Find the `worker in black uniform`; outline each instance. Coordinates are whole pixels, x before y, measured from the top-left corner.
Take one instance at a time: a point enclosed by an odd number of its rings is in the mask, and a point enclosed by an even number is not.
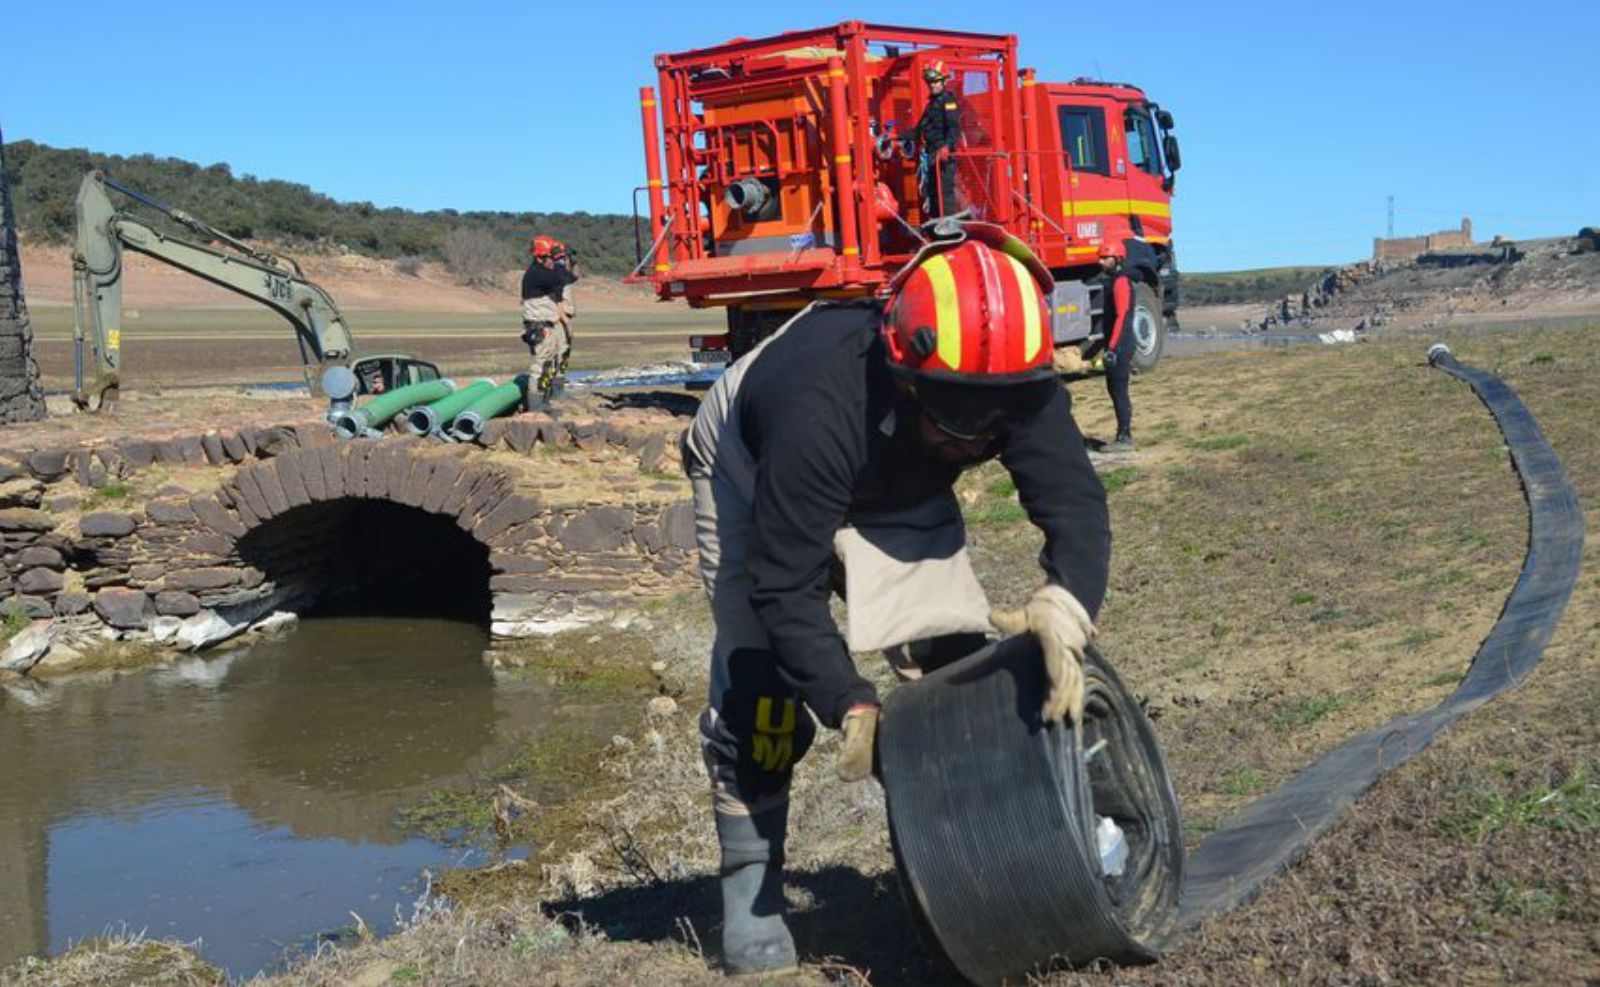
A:
[[[723,962],[731,973],[777,973],[798,963],[785,918],[782,878],[790,778],[821,723],[844,734],[835,772],[844,781],[860,781],[872,773],[879,696],[853,665],[850,653],[904,647],[927,669],[978,650],[993,630],[1037,635],[1051,687],[1043,718],[1082,717],[1082,661],[1106,587],[1110,540],[1106,499],[1054,371],[1048,325],[1049,273],[1021,242],[993,226],[965,224],[962,239],[931,242],[891,283],[889,300],[814,304],[729,369],[707,394],[681,445],[694,496],[700,568],[715,622],[708,707],[699,720],[722,856]],[[963,470],[996,456],[1011,474],[1024,510],[1044,534],[1044,584],[1019,612],[993,614],[972,571],[953,485]],[[847,641],[829,613],[840,560],[849,615]]]
[[[565,306],[566,290],[575,278],[556,264],[556,240],[539,234],[530,243],[531,261],[524,274],[521,284],[523,340],[529,347],[531,356],[528,402],[531,411],[536,404],[548,409],[567,349],[569,317]]]
[[[1130,383],[1136,340],[1128,325],[1133,306],[1134,293],[1131,281],[1124,268],[1126,249],[1121,242],[1109,241],[1101,245],[1098,255],[1104,278],[1103,298],[1105,307],[1106,347],[1103,356],[1108,394],[1112,402],[1116,423],[1116,434],[1112,443],[1104,448],[1109,452],[1132,452],[1135,448],[1131,427],[1133,413],[1130,392]]]
[[[954,153],[961,139],[961,113],[958,99],[947,90],[948,76],[943,61],[934,61],[925,68],[923,74],[930,95],[914,134],[919,149],[918,166],[919,186],[925,220],[957,213],[957,177]]]

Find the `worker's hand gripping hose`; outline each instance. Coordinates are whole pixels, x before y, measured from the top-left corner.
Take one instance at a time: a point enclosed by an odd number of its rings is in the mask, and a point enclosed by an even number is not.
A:
[[[1024,633],[897,689],[886,702],[879,728],[878,759],[888,799],[890,826],[907,900],[930,939],[963,977],[980,986],[1016,980],[1057,957],[1076,964],[1104,958],[1126,963],[1152,960],[1175,919],[1184,862],[1177,802],[1153,733],[1137,702],[1093,646],[1083,663],[1084,703],[1079,725],[1047,724],[1040,715],[1050,686],[1038,640]]]
[[[1081,722],[1084,699],[1084,681],[1081,668],[1087,648],[1095,636],[1096,630],[1087,612],[1071,593],[1058,585],[1047,585],[1034,592],[1021,611],[992,611],[989,619],[1001,633],[1008,635],[1032,633],[1040,643],[1050,689],[1042,708],[1043,720],[1053,723],[1067,717],[1074,723]]]

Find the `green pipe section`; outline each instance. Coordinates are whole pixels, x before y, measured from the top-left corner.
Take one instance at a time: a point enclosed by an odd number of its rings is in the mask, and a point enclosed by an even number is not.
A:
[[[443,427],[453,422],[456,416],[488,392],[495,386],[493,381],[485,378],[459,389],[447,396],[432,403],[411,408],[406,412],[406,428],[414,435],[428,435],[440,432]]]
[[[336,433],[342,438],[350,439],[365,434],[368,429],[384,425],[401,411],[414,405],[431,403],[448,395],[457,388],[452,379],[439,379],[409,385],[378,395],[361,407],[344,413],[335,422]]]
[[[526,399],[521,383],[513,381],[494,388],[457,415],[451,424],[451,433],[459,441],[474,441],[481,432],[485,422],[515,408]]]

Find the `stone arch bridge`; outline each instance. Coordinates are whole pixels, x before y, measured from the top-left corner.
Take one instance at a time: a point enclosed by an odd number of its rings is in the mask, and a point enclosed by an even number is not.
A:
[[[33,637],[133,637],[194,649],[231,637],[272,612],[386,606],[409,612],[447,612],[482,620],[497,637],[525,636],[588,623],[691,584],[693,518],[673,439],[684,422],[661,408],[644,408],[602,418],[568,420],[523,416],[493,422],[477,445],[453,445],[400,435],[338,443],[322,421],[149,437],[135,436],[0,449],[0,597],[37,620]],[[28,648],[13,648],[6,661],[13,672],[29,669]]]

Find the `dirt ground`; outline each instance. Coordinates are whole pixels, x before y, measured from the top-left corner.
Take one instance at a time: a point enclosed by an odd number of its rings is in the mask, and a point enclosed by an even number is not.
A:
[[[1236,809],[1351,735],[1444,698],[1496,617],[1523,560],[1527,512],[1494,421],[1465,385],[1425,366],[1423,346],[1409,339],[1349,346],[1210,355],[1174,361],[1134,383],[1138,453],[1102,461],[1116,537],[1110,593],[1101,616],[1105,651],[1148,705],[1175,779],[1191,845]],[[1254,902],[1197,930],[1166,960],[1150,968],[1050,973],[1047,984],[1600,984],[1600,570],[1594,533],[1600,514],[1600,358],[1588,329],[1446,336],[1463,360],[1500,372],[1531,407],[1574,481],[1591,523],[1583,576],[1545,660],[1525,684],[1449,730],[1442,742],[1385,781]],[[673,700],[612,741],[595,767],[590,797],[524,819],[518,838],[534,846],[531,863],[450,875],[443,884],[455,906],[425,905],[404,934],[320,955],[269,982],[276,984],[714,984],[718,928],[714,846],[695,730],[710,632],[700,599],[687,595],[647,613],[628,632],[646,636],[659,691]],[[826,732],[798,772],[792,816],[790,897],[805,968],[794,984],[916,985],[950,983],[919,941],[900,900],[877,785],[840,786],[831,776],[836,737]],[[980,576],[995,603],[1016,603],[1037,583],[1037,542],[1002,471],[992,465],[964,477],[960,488]],[[0,984],[150,982],[149,953],[174,983],[211,983],[216,975],[151,943],[126,941],[0,972]],[[1109,438],[1111,417],[1103,386],[1093,379],[1073,386],[1077,415],[1088,434]],[[890,680],[880,661],[862,663],[886,688]]]

